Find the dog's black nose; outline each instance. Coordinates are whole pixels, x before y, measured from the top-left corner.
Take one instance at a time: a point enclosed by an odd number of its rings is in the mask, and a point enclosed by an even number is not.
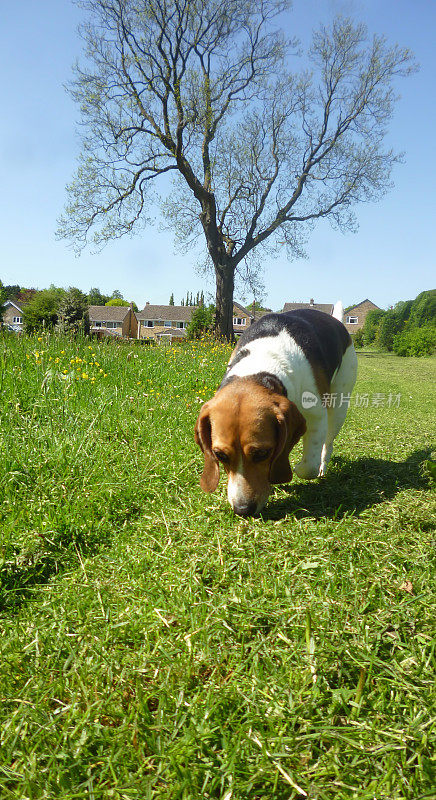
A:
[[[256,512],[257,504],[254,500],[249,502],[240,504],[233,506],[233,509],[236,514],[242,516],[253,516]]]

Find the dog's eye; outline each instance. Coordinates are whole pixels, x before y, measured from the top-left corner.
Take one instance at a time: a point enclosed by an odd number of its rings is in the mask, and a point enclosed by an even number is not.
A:
[[[271,450],[269,449],[262,449],[252,452],[252,460],[255,462],[259,462],[263,461],[267,459],[271,452]]]
[[[222,462],[223,463],[229,463],[229,459],[230,460],[228,455],[222,451],[218,450],[213,450],[214,454],[218,461]]]

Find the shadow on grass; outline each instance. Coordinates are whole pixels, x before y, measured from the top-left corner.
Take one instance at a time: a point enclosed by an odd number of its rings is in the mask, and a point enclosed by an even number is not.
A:
[[[110,546],[114,533],[129,521],[138,518],[142,512],[142,505],[134,490],[124,488],[109,497],[101,497],[98,503],[82,506],[80,518],[76,507],[74,514],[74,519],[70,519],[68,512],[61,511],[56,521],[55,530],[46,536],[41,534],[37,545],[32,538],[28,545],[0,547],[0,614],[17,610],[24,602],[30,598],[33,590],[50,582],[52,578],[68,569],[76,569],[82,562],[82,558],[96,556],[101,550]],[[104,515],[105,525],[101,525],[102,514],[101,507],[104,503]]]
[[[352,461],[338,457],[333,459],[326,477],[312,482],[289,484],[287,498],[271,499],[261,517],[264,521],[279,519],[289,514],[297,518],[311,517],[316,519],[327,518],[338,520],[349,514],[359,514],[366,509],[391,499],[402,489],[428,489],[429,481],[422,468],[423,463],[430,455],[430,449],[413,452],[403,463],[371,458],[362,458]],[[89,534],[89,519],[77,529],[70,520],[64,518],[63,525],[58,523],[56,541],[51,540],[41,541],[41,547],[32,551],[13,547],[0,550],[0,613],[10,613],[19,608],[31,595],[33,590],[49,582],[55,575],[79,566],[82,556],[94,556],[110,544],[114,532],[127,521],[140,516],[144,503],[139,502],[134,492],[128,497],[120,495],[111,499],[112,508],[107,509],[107,529],[93,536]]]
[[[56,574],[67,567],[65,556],[57,557],[55,553],[45,551],[28,553],[18,548],[8,548],[0,562],[0,613],[16,611],[29,596],[31,588],[37,585],[46,584]]]
[[[423,462],[429,457],[430,449],[414,451],[405,461],[401,462],[372,458],[361,458],[352,461],[339,457],[333,459],[325,478],[309,482],[290,484],[288,488],[289,494],[288,498],[271,500],[262,515],[263,520],[279,519],[289,513],[298,518],[306,517],[340,519],[349,514],[359,514],[366,509],[391,499],[399,492],[405,489],[428,489],[429,482],[422,469]]]
[[[389,357],[387,356],[392,356],[396,355],[392,352],[373,349],[375,350],[356,349],[357,355],[367,358],[372,358],[376,357],[379,358],[384,356]]]

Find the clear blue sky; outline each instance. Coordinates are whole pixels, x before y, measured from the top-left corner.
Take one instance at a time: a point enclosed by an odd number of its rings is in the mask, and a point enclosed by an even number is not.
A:
[[[214,291],[214,284],[195,273],[198,254],[177,254],[171,232],[161,230],[158,223],[135,238],[115,241],[98,254],[86,251],[77,259],[65,243],[55,240],[56,221],[66,200],[65,187],[74,173],[79,144],[76,130],[77,110],[62,86],[71,78],[71,66],[81,53],[81,43],[76,31],[82,12],[68,0],[22,0],[18,3],[3,3],[0,24],[1,105],[2,123],[0,131],[1,231],[0,279],[5,283],[43,288],[52,283],[63,286],[75,285],[86,291],[93,285],[108,293],[116,288],[141,308],[146,302],[167,303],[172,290],[177,304],[188,290]],[[436,96],[435,88],[436,68],[436,2],[432,0],[295,0],[291,20],[294,32],[306,44],[312,29],[338,12],[366,22],[370,32],[384,33],[391,42],[413,49],[421,71],[399,82],[400,99],[389,132],[389,144],[405,154],[405,164],[395,167],[393,189],[380,203],[358,206],[359,233],[344,235],[334,231],[324,221],[312,235],[307,249],[309,260],[289,262],[285,256],[265,263],[266,303],[276,310],[286,301],[343,301],[345,306],[368,297],[383,308],[435,286],[436,173],[435,160]]]

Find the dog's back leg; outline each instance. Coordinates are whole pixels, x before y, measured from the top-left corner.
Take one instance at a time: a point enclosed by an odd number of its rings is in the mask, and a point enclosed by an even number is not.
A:
[[[329,462],[332,454],[334,440],[338,434],[344,422],[349,406],[352,391],[356,380],[357,372],[357,357],[353,345],[351,344],[344,355],[340,368],[331,383],[331,392],[335,399],[335,404],[327,408],[327,433],[325,443],[323,447],[322,452],[319,474],[321,476],[325,474]]]

